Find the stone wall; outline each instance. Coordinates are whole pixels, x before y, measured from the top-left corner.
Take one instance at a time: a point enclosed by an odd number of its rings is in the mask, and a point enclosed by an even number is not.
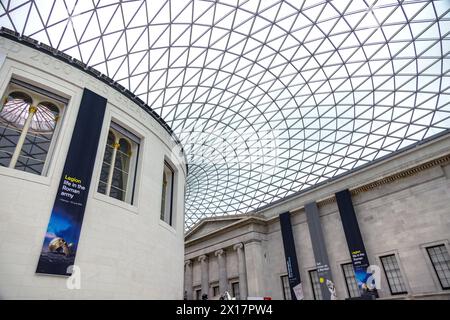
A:
[[[4,92],[10,78],[14,76],[69,98],[69,103],[65,109],[54,150],[50,156],[50,166],[46,175],[36,175],[0,166],[0,299],[132,299],[182,299],[183,265],[184,196],[186,168],[181,158],[177,158],[173,152],[180,150],[168,133],[149,115],[127,98],[105,84],[75,68],[41,52],[0,37],[0,54],[6,57],[0,72],[0,91]],[[69,290],[66,286],[66,277],[50,276],[35,273],[43,241],[68,149],[84,86],[107,98],[108,102],[79,243],[75,262],[81,269],[81,290]],[[109,125],[112,119],[140,136],[141,140],[135,195],[135,203],[130,205],[96,192]],[[164,159],[171,161],[175,165],[176,175],[174,199],[174,225],[170,226],[160,220],[161,190]]]
[[[281,276],[286,275],[284,252],[278,218],[278,214],[290,209],[298,261],[306,299],[313,299],[313,292],[308,271],[315,269],[315,260],[303,205],[310,200],[318,201],[320,218],[338,297],[342,299],[349,298],[341,265],[351,261],[337,205],[333,194],[341,188],[349,188],[353,193],[352,198],[359,225],[370,263],[382,267],[380,257],[395,253],[408,294],[392,296],[383,270],[381,276],[380,299],[450,299],[450,290],[442,290],[425,248],[433,245],[444,244],[450,253],[450,169],[449,158],[445,156],[450,154],[450,136],[446,135],[385,160],[381,163],[358,170],[326,185],[264,209],[249,216],[240,216],[241,223],[234,223],[224,230],[223,223],[220,218],[204,220],[203,224],[208,226],[208,230],[213,230],[215,224],[220,225],[221,231],[197,237],[195,228],[186,237],[186,259],[191,259],[199,253],[208,254],[208,249],[222,247],[232,253],[231,243],[244,243],[245,255],[250,248],[252,255],[255,255],[255,240],[258,244],[259,256],[256,263],[251,259],[246,266],[249,295],[269,296],[275,299],[283,299]]]

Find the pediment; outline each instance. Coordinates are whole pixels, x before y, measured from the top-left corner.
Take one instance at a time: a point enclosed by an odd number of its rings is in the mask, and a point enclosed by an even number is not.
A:
[[[235,223],[246,218],[248,216],[236,216],[232,217],[209,218],[203,219],[192,229],[185,235],[185,241],[192,240],[213,232]]]

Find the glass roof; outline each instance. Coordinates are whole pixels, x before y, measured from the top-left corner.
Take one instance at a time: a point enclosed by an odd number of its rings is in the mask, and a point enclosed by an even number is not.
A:
[[[96,68],[136,94],[164,118],[183,143],[190,169],[186,193],[186,228],[190,227],[202,217],[250,212],[450,128],[449,52],[450,48],[450,1],[356,0],[352,1],[294,0],[290,1],[268,0],[187,1],[177,0],[148,1],[134,0],[0,0],[0,24],[58,49]]]

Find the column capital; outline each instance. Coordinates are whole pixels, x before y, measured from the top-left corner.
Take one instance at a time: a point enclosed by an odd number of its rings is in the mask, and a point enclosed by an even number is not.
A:
[[[201,262],[205,261],[209,258],[208,257],[207,255],[202,255],[198,257],[198,261]]]
[[[233,248],[234,250],[243,249],[243,244],[242,243],[238,243],[234,245]]]
[[[29,113],[32,113],[33,114],[37,112],[37,107],[32,105],[30,105],[29,109]]]
[[[192,263],[192,261],[190,260],[185,260],[184,263],[185,266],[190,266]]]
[[[222,249],[218,249],[220,250],[215,251],[214,255],[217,256],[221,256],[226,252]]]

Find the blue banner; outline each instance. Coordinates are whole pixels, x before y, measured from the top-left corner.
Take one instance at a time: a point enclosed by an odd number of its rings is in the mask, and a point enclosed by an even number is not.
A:
[[[68,268],[74,264],[87,199],[100,137],[107,100],[91,91],[84,88],[83,95],[72,136],[68,152],[50,218],[36,272],[39,273],[59,275],[70,275]]]
[[[370,264],[369,261],[359,227],[357,219],[352,202],[350,190],[346,189],[335,194],[336,199],[339,210],[342,223],[354,270],[356,280],[360,289],[361,295],[370,294],[376,296],[376,290],[373,285],[371,278],[372,274],[367,271]]]

